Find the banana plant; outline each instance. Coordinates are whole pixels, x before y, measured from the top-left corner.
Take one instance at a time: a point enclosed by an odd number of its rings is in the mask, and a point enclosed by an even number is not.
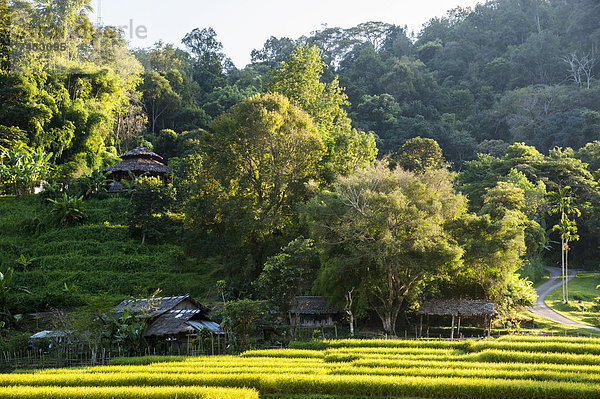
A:
[[[59,226],[63,226],[74,225],[82,222],[86,216],[86,212],[83,201],[83,197],[74,197],[64,193],[60,197],[55,200],[49,198],[48,201],[52,203],[52,209],[50,210],[50,214]]]
[[[114,349],[115,346],[119,347],[129,354],[139,355],[142,354],[146,344],[144,337],[147,327],[147,325],[143,318],[137,313],[133,312],[126,308],[124,312],[118,317],[107,315],[104,319],[105,327],[102,336],[104,340],[109,342],[110,346]]]
[[[13,285],[12,282],[14,275],[14,269],[10,266],[5,273],[0,272],[0,321],[4,322],[10,320],[12,316],[8,308],[8,300],[17,295],[22,293],[27,294],[32,294],[26,287]]]
[[[120,181],[123,189],[123,193],[124,193],[130,196],[130,201],[132,200],[134,192],[135,192],[142,178],[148,176],[147,172],[137,176],[133,173],[131,171],[127,171],[129,176],[129,180],[124,179]]]
[[[106,192],[106,187],[110,182],[106,174],[99,170],[95,170],[90,173],[86,172],[80,177],[77,179],[76,183],[79,187],[81,195],[85,198],[88,199],[103,192]]]
[[[19,195],[31,193],[33,189],[48,173],[50,169],[50,161],[53,154],[44,152],[39,148],[35,150],[29,150],[25,145],[21,145],[14,150],[4,151],[2,154],[2,162],[0,162],[0,174],[5,182],[13,185],[15,194]]]

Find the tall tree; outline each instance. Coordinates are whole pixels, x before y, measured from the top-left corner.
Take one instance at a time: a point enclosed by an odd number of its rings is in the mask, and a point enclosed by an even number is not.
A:
[[[224,69],[230,62],[221,51],[223,47],[217,38],[216,32],[212,28],[196,29],[185,35],[182,42],[190,51],[195,59],[195,63],[193,67],[193,77],[195,82],[199,85],[201,92],[201,100],[216,87],[224,86],[227,83],[224,75]]]
[[[165,234],[162,230],[166,224],[161,219],[165,218],[175,199],[176,192],[171,183],[164,183],[160,177],[142,177],[136,182],[134,190],[131,197],[132,206],[129,213],[128,222],[131,231],[138,232],[141,237],[141,242],[143,245],[149,236],[157,240]]]
[[[325,65],[321,58],[319,49],[315,46],[308,46],[298,47],[286,61],[275,71],[272,79],[267,86],[266,91],[283,94],[309,114],[317,125],[327,149],[322,172],[324,177],[329,180],[338,173],[347,174],[373,161],[376,154],[375,142],[372,135],[359,132],[352,128],[350,119],[345,108],[349,105],[346,94],[340,86],[337,77],[328,83],[321,81]]]
[[[340,299],[355,286],[366,297],[370,305],[377,313],[387,334],[395,335],[396,320],[408,295],[414,294],[417,287],[426,279],[440,273],[447,272],[460,264],[462,250],[449,235],[443,226],[449,221],[457,218],[466,210],[466,199],[454,191],[451,174],[444,169],[430,170],[418,175],[400,168],[390,170],[384,162],[378,162],[373,166],[359,170],[352,175],[337,178],[332,191],[325,191],[309,202],[307,212],[312,230],[324,254],[325,263],[319,278],[321,287]]]
[[[281,246],[280,240],[286,238],[286,231],[296,228],[298,222],[297,205],[309,198],[306,183],[319,177],[318,166],[323,156],[324,148],[319,132],[310,117],[280,94],[264,94],[248,98],[214,121],[212,127],[215,133],[206,137],[202,157],[201,172],[193,180],[188,209],[188,218],[192,224],[206,228],[217,233],[236,249],[231,251],[231,255],[250,254],[255,266],[244,269],[253,279],[261,269],[266,257],[272,254],[268,248]],[[235,278],[242,278],[238,264],[235,270]]]
[[[259,63],[272,68],[278,67],[281,63],[285,61],[296,48],[296,44],[294,40],[285,37],[283,38],[278,38],[271,36],[265,43],[262,49],[258,50],[252,50],[251,55],[252,63]]]
[[[158,122],[167,110],[174,108],[179,104],[180,97],[173,89],[168,79],[164,76],[154,71],[145,72],[143,82],[140,88],[143,94],[143,104],[150,121],[151,132],[155,134]]]
[[[215,59],[220,60],[223,56],[221,52],[223,45],[218,41],[216,33],[213,28],[209,27],[209,28],[200,29],[196,28],[184,36],[182,42],[199,61],[206,61],[210,59]]]
[[[397,155],[397,161],[398,165],[405,169],[418,173],[422,173],[430,169],[439,169],[444,167],[445,162],[442,151],[436,141],[432,139],[417,137],[410,139],[402,146],[401,152]]]

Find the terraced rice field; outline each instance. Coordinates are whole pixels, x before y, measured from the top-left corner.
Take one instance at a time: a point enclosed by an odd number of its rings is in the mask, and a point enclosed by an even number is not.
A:
[[[346,340],[297,343],[290,349],[249,351],[239,356],[122,359],[109,366],[74,369],[47,370],[0,375],[0,398],[229,398],[328,398],[332,399],[360,397],[415,398],[600,398],[600,340],[588,338],[566,338],[508,337],[503,339],[483,341],[460,341]]]

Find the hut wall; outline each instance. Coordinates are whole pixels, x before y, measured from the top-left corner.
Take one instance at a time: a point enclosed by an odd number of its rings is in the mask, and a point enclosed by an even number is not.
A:
[[[329,315],[309,314],[300,315],[300,326],[305,327],[334,326],[332,315],[328,314]]]

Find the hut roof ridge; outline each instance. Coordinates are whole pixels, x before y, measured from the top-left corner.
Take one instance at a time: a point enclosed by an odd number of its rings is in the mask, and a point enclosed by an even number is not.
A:
[[[339,309],[329,305],[326,297],[320,296],[297,296],[291,309],[291,313],[310,314],[325,314],[338,313]]]
[[[141,146],[128,151],[120,157],[123,159],[136,158],[149,158],[154,159],[160,162],[163,162],[163,157],[159,155],[145,147]]]
[[[446,300],[435,300],[425,301],[421,303],[417,314],[425,315],[446,316],[454,315],[455,316],[465,316],[469,317],[484,316],[494,316],[498,314],[496,303],[492,301],[478,300],[444,299]]]
[[[175,296],[151,298],[131,299],[122,301],[121,303],[116,306],[116,310],[117,314],[122,314],[127,309],[130,311],[146,313],[146,317],[156,317],[169,311],[178,304],[184,300],[190,298],[189,294],[181,296]]]
[[[139,158],[131,157],[120,162],[105,169],[104,172],[121,172],[134,171],[164,174],[169,174],[173,173],[173,170],[159,161],[153,158]]]

